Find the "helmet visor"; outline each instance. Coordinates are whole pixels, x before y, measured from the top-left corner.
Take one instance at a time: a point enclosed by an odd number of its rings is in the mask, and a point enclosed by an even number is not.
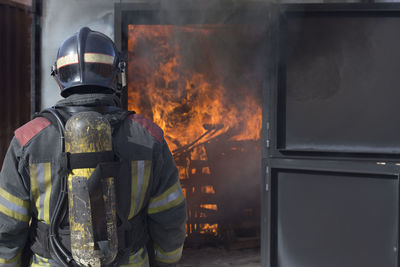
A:
[[[93,63],[86,63],[85,66],[87,73],[95,74],[93,75],[96,76],[100,76],[100,77],[108,79],[108,78],[112,78],[114,71],[114,66],[109,64]]]
[[[72,65],[63,66],[62,68],[58,69],[59,80],[63,83],[67,83],[80,80],[79,67],[79,65],[77,64],[70,64]]]

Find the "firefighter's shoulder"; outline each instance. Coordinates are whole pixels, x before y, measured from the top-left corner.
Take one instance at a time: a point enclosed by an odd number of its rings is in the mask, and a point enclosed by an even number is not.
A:
[[[48,127],[51,123],[49,120],[43,117],[36,117],[36,118],[30,121],[19,128],[15,130],[14,134],[20,145],[23,147],[33,138],[37,135],[43,130]]]
[[[128,116],[128,119],[139,124],[140,125],[150,133],[158,142],[162,143],[164,137],[164,133],[162,129],[160,127],[150,120],[139,114],[133,114]]]

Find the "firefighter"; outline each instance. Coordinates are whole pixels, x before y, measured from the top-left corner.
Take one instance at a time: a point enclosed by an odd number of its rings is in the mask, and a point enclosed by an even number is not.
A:
[[[43,111],[32,120],[16,130],[6,155],[0,175],[0,266],[89,266],[79,253],[91,252],[99,260],[91,266],[175,266],[181,257],[185,236],[186,204],[179,181],[177,169],[161,129],[151,121],[138,114],[122,110],[117,96],[123,82],[124,64],[113,42],[105,35],[85,27],[65,41],[58,50],[57,60],[51,71],[61,89],[62,99],[51,108]],[[75,128],[80,128],[82,134],[87,133],[97,137],[79,137]],[[71,185],[79,179],[85,183],[79,189]],[[88,148],[74,155],[74,146]],[[104,173],[98,176],[93,174],[102,168]],[[104,183],[89,185],[97,179]],[[80,223],[85,227],[74,227]],[[91,150],[93,146],[101,149]]]

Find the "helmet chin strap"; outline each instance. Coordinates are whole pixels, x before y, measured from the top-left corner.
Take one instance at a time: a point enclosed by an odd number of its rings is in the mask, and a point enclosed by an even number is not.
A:
[[[51,76],[53,76],[55,78],[57,70],[56,64],[55,64],[51,66]]]
[[[56,62],[55,64],[51,66],[51,73],[50,73],[51,75],[57,83],[59,86],[61,90],[62,86],[63,85],[61,85],[59,80],[57,78],[57,69]]]

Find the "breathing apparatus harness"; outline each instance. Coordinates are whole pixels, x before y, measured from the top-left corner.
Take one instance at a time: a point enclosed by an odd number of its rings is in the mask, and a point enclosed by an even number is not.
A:
[[[121,123],[126,117],[134,112],[124,111],[114,106],[97,106],[93,107],[81,106],[67,106],[65,107],[54,107],[46,109],[35,116],[42,116],[48,119],[54,124],[56,123],[60,134],[61,160],[61,173],[60,177],[61,181],[60,193],[56,202],[54,210],[50,219],[50,225],[45,224],[40,222],[36,222],[36,240],[43,249],[43,251],[31,249],[36,253],[47,258],[52,258],[64,266],[85,266],[84,264],[78,263],[67,247],[66,242],[60,239],[60,226],[67,214],[68,206],[68,178],[71,174],[73,169],[84,168],[96,168],[103,163],[109,163],[106,168],[102,168],[103,173],[102,177],[117,177],[119,170],[119,163],[117,158],[113,151],[107,151],[84,153],[73,153],[65,152],[65,134],[66,130],[64,121],[59,111],[65,112],[71,114],[94,112],[100,113],[111,124],[113,132],[118,128]],[[142,212],[137,215],[134,221],[122,221],[118,207],[116,207],[116,216],[119,223],[116,230],[118,238],[117,245],[117,255],[113,258],[112,263],[107,263],[100,266],[118,266],[118,262],[125,257],[131,252],[137,250],[147,242],[147,232],[144,230],[138,231],[138,227],[142,227],[146,229],[145,214]],[[133,231],[141,233],[133,239],[132,236]],[[46,238],[48,238],[48,248],[46,244]],[[71,228],[69,234],[71,234]]]

